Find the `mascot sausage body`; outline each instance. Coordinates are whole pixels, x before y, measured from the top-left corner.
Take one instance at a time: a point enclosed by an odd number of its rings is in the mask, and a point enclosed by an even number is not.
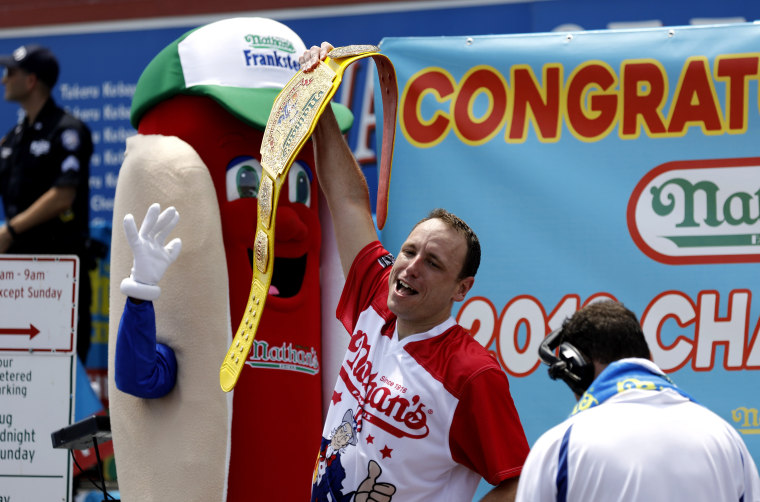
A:
[[[115,458],[121,496],[124,501],[302,500],[308,497],[322,423],[320,259],[321,230],[318,207],[318,184],[311,145],[304,147],[290,171],[278,205],[274,276],[254,346],[233,393],[225,394],[219,386],[218,369],[242,315],[252,280],[251,258],[256,224],[258,182],[261,176],[260,143],[274,98],[298,68],[297,59],[306,47],[296,34],[280,23],[264,18],[233,18],[195,29],[162,50],[147,67],[138,83],[132,107],[132,121],[139,133],[130,139],[116,189],[111,266],[111,306],[109,348],[109,394]],[[182,240],[182,249],[161,280],[160,295],[146,297],[148,305],[130,305],[118,287],[123,277],[134,279],[138,261],[120,229],[126,214],[139,219],[153,202],[176,207],[181,217],[171,236]],[[343,131],[353,121],[349,110],[333,104]],[[147,356],[133,340],[156,340]],[[161,363],[167,353],[176,366]]]

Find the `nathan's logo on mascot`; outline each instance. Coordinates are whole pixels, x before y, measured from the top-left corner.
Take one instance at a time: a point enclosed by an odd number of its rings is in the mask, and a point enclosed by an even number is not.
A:
[[[320,367],[317,351],[314,347],[306,347],[294,346],[293,343],[287,342],[279,346],[271,346],[267,341],[254,340],[253,347],[248,359],[247,364],[252,367],[295,371],[314,375],[319,373]]]
[[[351,354],[340,371],[340,377],[359,404],[359,409],[356,415],[357,430],[361,430],[361,422],[365,420],[397,437],[423,438],[428,436],[427,415],[434,413],[421,400],[420,395],[406,396],[408,389],[401,384],[393,381],[385,376],[378,377],[378,373],[373,371],[373,366],[368,357],[371,348],[367,341],[367,334],[358,329],[349,342],[348,350]]]
[[[294,45],[290,40],[284,38],[273,36],[264,36],[251,34],[245,35],[245,41],[249,43],[251,47],[258,49],[271,49],[278,50],[292,54],[296,52]]]
[[[650,258],[667,264],[745,263],[760,261],[760,158],[739,158],[672,162],[658,166],[645,175],[634,189],[628,204],[627,219],[629,231],[636,245]]]

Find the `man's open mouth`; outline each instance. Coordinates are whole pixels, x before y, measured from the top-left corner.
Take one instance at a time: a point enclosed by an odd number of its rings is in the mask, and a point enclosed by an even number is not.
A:
[[[406,296],[418,294],[418,293],[415,289],[411,288],[408,284],[401,280],[396,280],[396,284],[395,288],[397,293]]]

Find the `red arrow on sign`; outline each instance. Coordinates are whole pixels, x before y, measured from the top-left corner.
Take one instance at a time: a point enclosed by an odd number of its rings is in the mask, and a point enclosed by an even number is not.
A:
[[[30,323],[29,328],[0,328],[0,335],[28,335],[30,340],[31,339],[41,332]]]

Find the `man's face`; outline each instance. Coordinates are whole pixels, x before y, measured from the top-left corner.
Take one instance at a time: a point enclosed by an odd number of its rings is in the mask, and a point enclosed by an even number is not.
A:
[[[5,87],[5,92],[4,97],[6,101],[20,101],[28,95],[30,91],[30,74],[19,68],[13,68],[5,67],[3,72],[2,83]]]
[[[399,254],[393,266],[389,279],[388,307],[398,318],[398,328],[401,335],[424,332],[441,323],[450,316],[453,302],[463,300],[472,285],[474,277],[459,278],[467,251],[465,237],[439,219],[432,219],[423,222],[414,228],[402,246]]]

